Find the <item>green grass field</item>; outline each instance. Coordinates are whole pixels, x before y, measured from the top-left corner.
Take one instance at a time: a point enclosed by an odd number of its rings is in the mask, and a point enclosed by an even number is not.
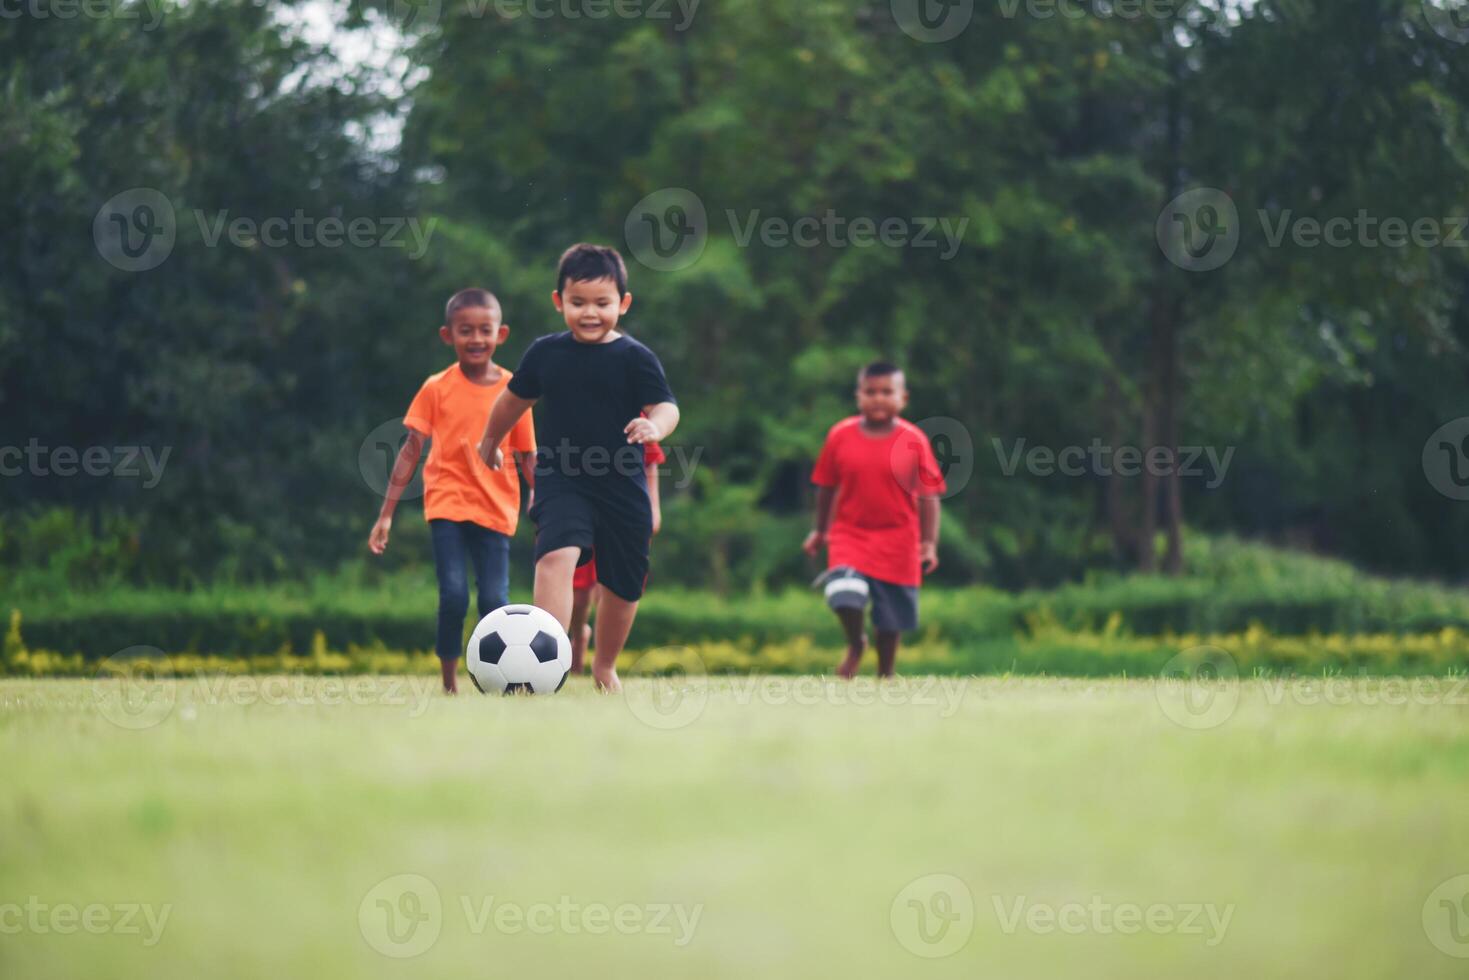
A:
[[[1469,696],[1460,680],[1162,688],[1149,681],[951,678],[843,687],[814,678],[632,679],[625,697],[598,696],[581,680],[553,698],[440,697],[425,678],[243,678],[125,687],[122,681],[11,680],[0,682],[0,977],[50,977],[769,976],[1118,977],[1464,977],[1469,963],[1468,913],[1469,795]]]

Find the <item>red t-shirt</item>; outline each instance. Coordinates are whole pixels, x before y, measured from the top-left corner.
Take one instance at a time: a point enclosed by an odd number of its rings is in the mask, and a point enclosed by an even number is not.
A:
[[[859,415],[840,421],[830,429],[812,474],[813,485],[838,488],[835,510],[828,533],[829,567],[850,566],[863,574],[893,584],[913,586],[921,584],[920,531],[917,503],[919,496],[941,496],[947,488],[924,430],[899,418],[891,432],[875,438],[864,433]]]

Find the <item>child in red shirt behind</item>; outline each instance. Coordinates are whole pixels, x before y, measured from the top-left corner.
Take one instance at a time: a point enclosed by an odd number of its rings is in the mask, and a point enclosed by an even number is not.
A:
[[[856,674],[868,640],[862,625],[864,607],[871,601],[878,656],[878,676],[893,677],[901,633],[918,628],[918,590],[923,575],[936,569],[941,496],[946,492],[945,482],[924,431],[899,417],[909,399],[903,372],[893,364],[876,361],[859,372],[856,398],[859,414],[831,427],[810,479],[818,487],[815,526],[802,547],[809,555],[818,556],[823,544],[828,548],[828,572],[818,581],[826,587],[827,599],[843,625],[849,648],[837,671],[839,677],[850,678]]]

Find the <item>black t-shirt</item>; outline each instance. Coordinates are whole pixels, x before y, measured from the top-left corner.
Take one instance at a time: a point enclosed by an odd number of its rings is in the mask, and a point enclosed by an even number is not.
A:
[[[539,399],[536,409],[537,461],[537,497],[576,487],[594,494],[619,493],[635,487],[646,492],[642,445],[629,444],[623,428],[651,404],[675,401],[659,360],[649,348],[625,335],[611,342],[596,344],[578,342],[569,331],[539,338],[527,349],[507,388],[522,399]]]

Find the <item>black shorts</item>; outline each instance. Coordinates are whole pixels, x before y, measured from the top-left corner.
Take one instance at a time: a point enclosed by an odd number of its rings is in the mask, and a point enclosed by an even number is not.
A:
[[[620,598],[630,602],[640,600],[648,573],[652,520],[651,507],[646,493],[599,496],[564,489],[547,496],[538,496],[529,514],[537,526],[535,558],[538,562],[545,554],[567,547],[580,547],[579,566],[591,561],[595,552],[598,582]]]

